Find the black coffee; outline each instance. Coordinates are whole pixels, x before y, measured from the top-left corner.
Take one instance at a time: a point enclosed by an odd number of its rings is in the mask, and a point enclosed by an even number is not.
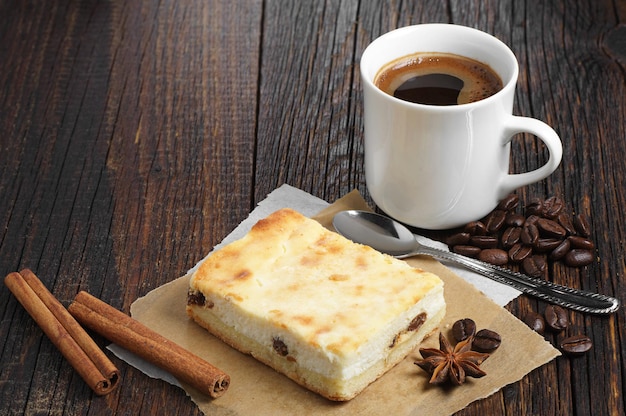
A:
[[[419,53],[400,58],[391,62],[381,69],[374,80],[375,85],[388,94],[406,101],[423,104],[444,106],[470,103],[481,100],[495,94],[503,88],[503,83],[499,76],[487,65],[472,59],[458,55],[441,53]]]

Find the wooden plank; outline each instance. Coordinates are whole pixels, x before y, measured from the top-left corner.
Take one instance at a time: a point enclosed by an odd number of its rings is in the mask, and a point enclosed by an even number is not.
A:
[[[0,86],[11,93],[2,97],[2,155],[1,204],[3,270],[7,272],[31,266],[59,299],[67,304],[79,289],[85,289],[127,312],[131,302],[146,292],[185,273],[251,210],[257,77],[242,76],[242,72],[258,73],[261,3],[245,1],[203,2],[141,2],[137,3],[57,2],[53,5],[4,5],[11,18],[2,18],[3,56],[17,63],[11,70],[3,66]],[[21,384],[0,390],[0,414],[6,409],[58,413],[67,408],[79,415],[89,402],[89,393],[77,377],[12,298],[1,291],[4,314],[2,333],[12,335],[2,352],[2,380],[18,380]],[[155,381],[152,391],[137,390],[133,384],[126,384],[123,407],[136,402],[139,415],[167,405],[178,406],[188,415],[197,411],[181,390]],[[27,337],[14,330],[25,325],[35,333]]]
[[[350,190],[354,183],[349,171],[354,133],[351,125],[355,103],[352,98],[352,86],[357,75],[353,65],[357,2],[281,2],[271,1],[266,4],[263,32],[259,117],[258,122],[255,191],[255,200],[261,200],[269,192],[283,183],[288,183],[322,198],[334,198]]]

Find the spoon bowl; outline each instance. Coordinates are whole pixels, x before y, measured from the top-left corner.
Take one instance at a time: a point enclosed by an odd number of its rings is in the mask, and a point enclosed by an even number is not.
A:
[[[370,246],[381,252],[391,255],[398,258],[404,258],[414,255],[419,248],[419,244],[410,230],[388,217],[365,211],[350,210],[338,213],[333,219],[333,225],[338,232],[353,241]]]
[[[614,313],[619,307],[619,303],[616,298],[571,288],[540,279],[535,279],[523,274],[454,253],[420,244],[413,233],[407,228],[391,218],[368,211],[350,210],[340,212],[333,217],[333,226],[338,233],[355,242],[367,245],[379,251],[393,256],[397,258],[405,258],[420,254],[427,255],[437,259],[458,264],[493,280],[513,287],[525,293],[558,305],[582,312],[602,314]]]

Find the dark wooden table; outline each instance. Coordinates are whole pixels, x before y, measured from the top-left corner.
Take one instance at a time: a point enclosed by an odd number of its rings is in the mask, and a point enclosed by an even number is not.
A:
[[[405,1],[401,2],[232,0],[188,1],[42,1],[2,0],[0,8],[0,275],[30,267],[66,306],[79,290],[86,290],[127,313],[136,298],[185,273],[240,222],[271,191],[284,182],[331,201],[357,187],[368,198],[363,176],[362,103],[358,64],[363,48],[378,35],[399,26],[428,22],[447,22],[475,27],[494,34],[513,48],[521,67],[515,114],[540,118],[556,128],[564,144],[563,162],[550,179],[518,191],[523,201],[555,195],[563,197],[570,209],[590,217],[599,260],[580,270],[553,265],[549,277],[556,282],[612,295],[625,302],[626,184],[626,2],[599,0],[559,1]],[[3,285],[0,289],[0,414],[195,414],[199,412],[182,390],[152,379],[115,358],[124,381],[110,396],[96,397]],[[486,399],[472,404],[459,414],[621,415],[625,413],[626,347],[625,311],[607,317],[570,313],[571,331],[589,334],[595,347],[578,360],[560,357]],[[512,164],[516,172],[542,165],[545,155],[532,138],[514,140]],[[506,307],[519,317],[527,310],[541,311],[546,305],[523,296]]]

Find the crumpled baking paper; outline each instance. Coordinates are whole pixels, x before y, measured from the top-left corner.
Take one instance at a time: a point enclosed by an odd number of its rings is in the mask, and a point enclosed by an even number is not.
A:
[[[188,318],[185,309],[188,280],[196,265],[186,275],[156,289],[134,302],[131,308],[132,316],[157,332],[186,348],[229,374],[231,378],[230,388],[221,398],[213,399],[177,382],[175,378],[115,345],[108,346],[119,357],[148,375],[182,387],[204,413],[214,415],[254,415],[301,414],[339,415],[348,414],[371,415],[387,414],[402,415],[443,415],[455,413],[474,401],[489,396],[503,387],[520,379],[527,373],[561,354],[549,343],[502,307],[520,294],[520,292],[461,268],[443,264],[424,256],[417,256],[406,261],[410,264],[437,274],[443,280],[447,311],[441,330],[449,337],[452,323],[458,319],[473,318],[479,329],[486,328],[496,331],[503,337],[502,345],[481,366],[488,374],[480,379],[468,379],[464,385],[456,388],[445,388],[429,385],[427,374],[412,363],[420,357],[418,349],[349,402],[335,403],[309,391],[247,355],[242,354],[223,343]],[[331,205],[324,201],[289,185],[284,185],[274,191],[228,236],[216,248],[242,237],[258,220],[283,207],[288,207],[315,218],[329,228],[333,214],[344,209],[369,209],[356,190]],[[438,341],[436,336],[424,340],[423,347],[438,347]],[[417,236],[421,242],[442,248],[446,245]]]

